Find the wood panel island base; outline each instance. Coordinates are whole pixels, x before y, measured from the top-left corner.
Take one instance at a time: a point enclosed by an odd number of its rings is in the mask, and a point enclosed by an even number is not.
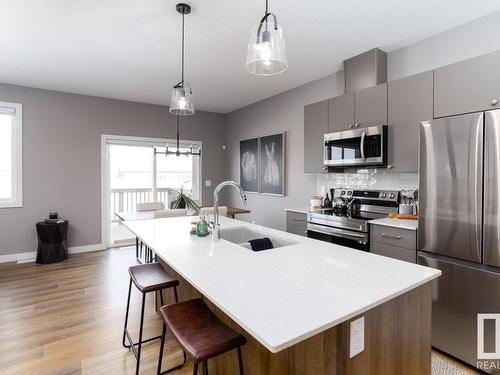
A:
[[[430,375],[431,363],[431,282],[442,273],[438,270],[292,234],[228,218],[221,218],[221,240],[190,235],[190,218],[182,217],[127,222],[123,223],[152,250],[166,271],[180,281],[179,294],[181,301],[201,297],[216,315],[226,324],[246,337],[248,342],[242,348],[244,367],[246,375],[323,375]],[[236,374],[238,369],[236,351],[208,360],[210,374]],[[364,316],[364,349],[350,359],[351,321]],[[256,252],[247,247],[249,239],[267,237],[275,244],[273,249]],[[174,300],[164,299],[169,304]]]
[[[427,283],[351,319],[279,352],[272,353],[249,334],[163,261],[159,260],[165,270],[180,281],[179,296],[181,301],[196,298],[202,298],[221,321],[247,338],[247,343],[242,349],[245,374],[258,375],[318,375],[322,374],[337,375],[422,375],[431,374],[431,282]],[[209,374],[231,374],[236,373],[238,366],[236,351],[219,356],[208,361]],[[350,322],[364,315],[365,326],[364,350],[350,359]],[[164,295],[166,303],[174,303],[173,296]]]

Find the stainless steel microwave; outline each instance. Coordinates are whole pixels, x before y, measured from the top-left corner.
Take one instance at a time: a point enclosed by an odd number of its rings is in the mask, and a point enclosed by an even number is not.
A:
[[[383,166],[387,165],[387,142],[388,132],[387,125],[381,125],[369,127],[324,134],[324,165],[330,167],[349,167],[372,166]]]

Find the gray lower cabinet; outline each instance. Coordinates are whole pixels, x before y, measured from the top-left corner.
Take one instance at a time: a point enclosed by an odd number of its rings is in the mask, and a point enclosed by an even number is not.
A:
[[[328,132],[328,99],[320,102],[304,106],[304,172],[309,173],[325,172],[324,163],[323,151],[324,145],[324,134]]]
[[[387,83],[385,83],[355,92],[355,119],[356,127],[364,127],[387,124],[388,117],[387,116]]]
[[[400,172],[418,172],[419,128],[420,121],[433,119],[433,71],[428,71],[423,73],[393,81],[388,82],[388,165],[392,167],[392,170]]]
[[[307,215],[306,213],[290,211],[286,211],[286,231],[295,234],[305,236],[307,229]]]
[[[492,53],[440,68],[435,70],[434,85],[434,118],[460,114],[500,108],[500,51]]]
[[[396,228],[380,225],[376,225],[370,224],[370,252],[380,255],[413,263],[416,263],[417,259],[416,238],[416,231],[405,229]]]
[[[380,255],[395,259],[406,261],[412,263],[416,263],[417,258],[416,257],[417,255],[416,250],[411,250],[407,249],[386,244],[377,243],[372,241],[370,244],[370,252]]]
[[[335,97],[329,100],[329,114],[328,133],[329,133],[351,129],[354,127],[355,123],[354,119],[355,113],[355,93],[350,93],[341,96]]]

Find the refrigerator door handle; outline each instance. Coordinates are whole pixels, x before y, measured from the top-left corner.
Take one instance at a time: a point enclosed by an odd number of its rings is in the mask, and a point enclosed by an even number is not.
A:
[[[486,112],[484,123],[485,140],[484,159],[484,201],[483,216],[483,263],[490,265],[500,267],[500,203],[499,199],[500,183],[500,110]]]
[[[477,135],[475,145],[475,149],[476,173],[474,177],[474,198],[475,228],[476,235],[475,238],[476,252],[481,260],[482,227],[483,186],[483,144],[484,122],[484,116],[480,119],[483,123],[477,129]]]

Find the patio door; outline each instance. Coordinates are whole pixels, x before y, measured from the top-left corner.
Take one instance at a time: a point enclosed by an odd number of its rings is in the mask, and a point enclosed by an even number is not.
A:
[[[135,211],[138,203],[160,202],[167,208],[176,195],[176,191],[181,188],[194,199],[201,202],[201,166],[200,157],[167,155],[161,154],[167,144],[173,145],[175,142],[171,140],[114,136],[103,136],[102,145],[103,190],[102,197],[102,204],[103,242],[109,247],[129,245],[135,242],[135,237],[119,220],[115,214],[119,212],[128,212]],[[182,141],[181,148],[192,147],[196,149],[202,146],[198,142]]]

